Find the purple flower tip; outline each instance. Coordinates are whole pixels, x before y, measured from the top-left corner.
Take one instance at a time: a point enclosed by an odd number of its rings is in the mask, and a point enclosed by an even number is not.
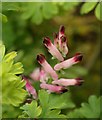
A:
[[[45,56],[42,54],[38,55],[37,56],[37,60],[40,64],[44,63],[45,59]]]
[[[45,37],[43,41],[43,42],[46,47],[51,46],[51,41],[49,37]]]
[[[59,31],[62,33],[60,34],[64,34],[65,30],[65,27],[62,25],[61,24]]]
[[[76,78],[77,83],[75,84],[79,86],[83,84],[84,80],[80,78]]]
[[[82,60],[83,56],[81,53],[76,53],[74,59],[75,62],[78,62]]]

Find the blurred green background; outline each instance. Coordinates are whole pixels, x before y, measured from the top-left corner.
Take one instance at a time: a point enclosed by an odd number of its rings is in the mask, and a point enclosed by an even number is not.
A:
[[[22,2],[16,3],[8,3],[4,2],[6,3],[2,3],[2,38],[3,42],[6,47],[6,51],[7,53],[14,50],[18,52],[18,56],[16,57],[16,61],[20,61],[23,63],[24,69],[24,73],[25,75],[29,75],[36,67],[40,67],[36,60],[36,58],[37,54],[42,53],[46,56],[46,58],[51,65],[53,66],[54,64],[53,59],[52,61],[51,56],[47,51],[42,43],[43,37],[48,36],[53,40],[53,33],[58,31],[60,25],[64,25],[66,30],[65,32],[68,39],[69,52],[68,57],[69,58],[73,56],[76,52],[82,52],[84,57],[82,62],[66,70],[67,72],[66,77],[69,78],[82,77],[85,81],[85,82],[82,86],[78,87],[71,87],[70,91],[72,92],[72,98],[75,103],[79,106],[81,102],[86,101],[90,95],[94,94],[99,96],[100,94],[100,32],[101,18],[99,18],[99,13],[97,12],[99,8],[97,3],[88,3],[85,7],[85,3],[77,2],[56,2],[47,2],[49,3],[44,2],[34,3],[35,2],[23,3]]]

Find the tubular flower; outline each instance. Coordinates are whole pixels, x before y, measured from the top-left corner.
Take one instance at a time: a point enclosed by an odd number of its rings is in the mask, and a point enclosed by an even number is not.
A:
[[[23,76],[23,78],[26,82],[26,86],[25,84],[26,89],[28,92],[28,93],[32,95],[34,99],[37,99],[37,94],[36,90],[31,84],[28,79],[28,78]]]
[[[83,56],[82,55],[81,53],[77,53],[75,56],[62,62],[55,65],[54,68],[54,69],[58,71],[59,70],[63,68],[64,69],[68,68],[77,63],[81,61]]]
[[[56,47],[56,46],[53,45],[50,39],[51,38],[45,37],[43,42],[46,47],[47,47],[49,52],[56,58],[60,61],[63,61],[64,59],[59,51]]]
[[[63,86],[67,86],[80,85],[84,82],[83,81],[81,78],[71,79],[66,79],[62,78],[56,81],[53,81],[52,84],[55,84]]]
[[[55,80],[59,79],[58,78],[58,75],[57,74],[53,69],[48,63],[46,60],[44,55],[40,54],[41,55],[37,55],[37,62],[38,60],[39,64],[41,64],[41,65],[45,71],[47,73]]]
[[[35,81],[39,81],[40,79],[40,68],[36,68],[30,75],[31,79],[33,79]]]
[[[65,87],[61,86],[54,85],[50,84],[42,83],[41,82],[40,87],[49,91],[49,92],[62,93],[66,92],[67,90]]]
[[[39,81],[43,82],[47,81],[48,77],[47,73],[41,68],[40,70],[40,68],[36,68],[30,75],[31,79],[35,81]]]

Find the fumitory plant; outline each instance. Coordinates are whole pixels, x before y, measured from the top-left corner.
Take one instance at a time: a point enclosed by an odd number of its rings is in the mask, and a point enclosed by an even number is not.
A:
[[[3,118],[9,117],[7,116],[14,118],[14,117],[23,118],[65,118],[63,119],[70,118],[99,118],[100,116],[100,103],[102,99],[102,97],[97,97],[93,95],[89,97],[88,102],[89,103],[82,103],[80,108],[75,109],[75,104],[72,102],[71,97],[71,93],[69,87],[72,86],[81,86],[84,81],[81,77],[75,78],[67,78],[63,76],[66,74],[63,70],[68,69],[73,65],[78,63],[82,60],[83,56],[81,53],[76,53],[73,57],[69,58],[67,58],[69,51],[68,47],[68,43],[69,39],[66,38],[64,26],[60,26],[58,33],[54,33],[54,44],[49,37],[43,37],[43,42],[44,46],[48,49],[48,51],[52,56],[52,58],[56,60],[54,66],[52,67],[46,59],[44,55],[41,53],[37,56],[37,60],[41,67],[39,68],[34,69],[34,71],[28,76],[23,75],[23,70],[22,65],[20,62],[16,63],[14,62],[14,58],[15,58],[17,54],[16,52],[12,52],[5,55],[5,49],[4,45],[0,45],[2,51],[0,54],[1,58],[0,59],[0,65],[2,65],[2,71],[0,71],[0,77],[2,77],[2,90],[3,94],[2,98],[3,114]],[[14,112],[15,112],[15,116],[13,116],[9,113]],[[8,111],[8,107],[10,107],[12,111]],[[4,114],[7,113],[6,115]]]

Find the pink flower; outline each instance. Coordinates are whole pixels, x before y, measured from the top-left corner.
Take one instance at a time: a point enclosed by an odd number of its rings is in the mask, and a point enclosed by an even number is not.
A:
[[[66,79],[62,78],[56,81],[53,81],[52,84],[55,84],[63,86],[67,86],[80,85],[84,82],[81,78],[71,79]]]
[[[47,81],[48,77],[47,73],[41,68],[40,70],[40,68],[36,68],[30,75],[31,79],[35,81],[38,81],[43,82]]]
[[[31,78],[35,81],[39,81],[40,79],[40,68],[36,68],[30,75]]]
[[[41,64],[41,65],[45,71],[47,73],[55,80],[59,79],[58,78],[58,75],[57,74],[53,69],[48,63],[46,60],[44,55],[40,54],[41,55],[37,55],[37,62],[38,60],[39,64]]]
[[[45,83],[48,79],[48,74],[42,69],[41,68],[40,75],[40,82],[41,82]]]
[[[23,78],[26,82],[26,86],[25,84],[26,89],[28,92],[28,93],[32,95],[34,99],[37,99],[37,94],[36,89],[32,86],[27,77],[23,76]]]
[[[62,62],[55,65],[54,68],[54,69],[58,71],[59,70],[63,68],[64,69],[68,68],[77,63],[81,61],[83,56],[81,55],[83,54],[77,53],[75,56]]]
[[[41,83],[40,86],[42,89],[46,89],[47,90],[50,92],[61,93],[68,91],[67,90],[65,87],[54,85],[43,83]]]
[[[56,47],[56,46],[53,45],[50,39],[51,38],[45,37],[43,42],[46,47],[47,47],[49,52],[56,58],[60,61],[63,61],[64,59],[59,51]]]

